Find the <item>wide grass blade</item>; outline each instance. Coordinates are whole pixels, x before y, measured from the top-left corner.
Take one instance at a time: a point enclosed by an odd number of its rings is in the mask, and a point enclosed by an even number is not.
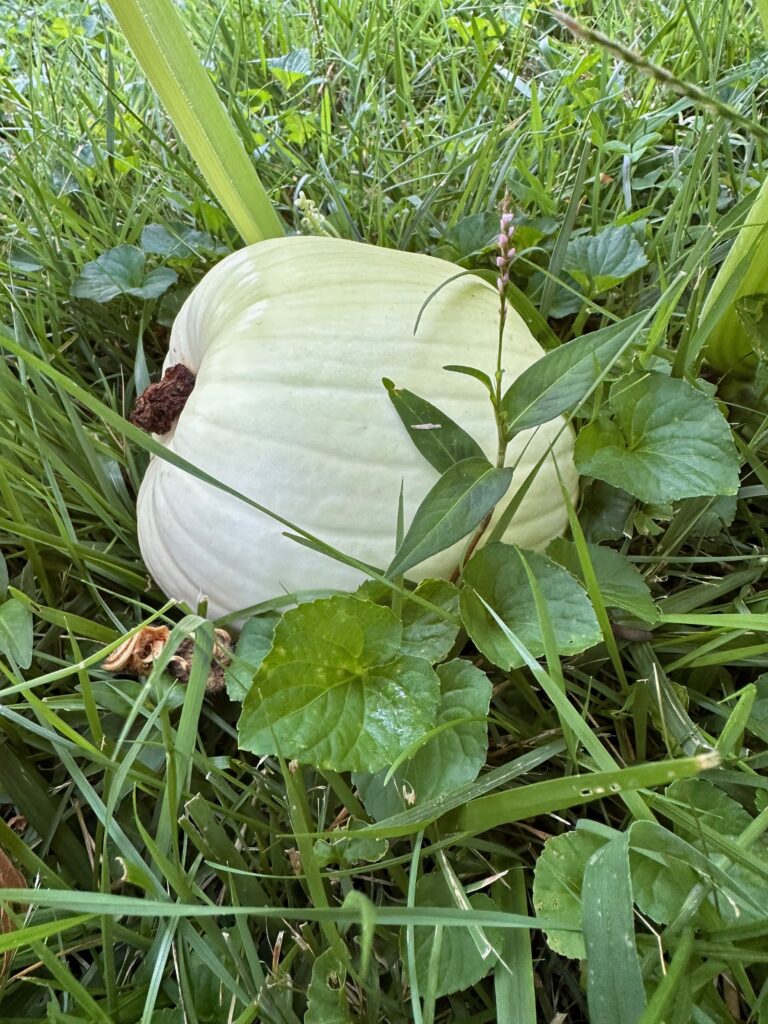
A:
[[[143,69],[167,110],[179,134],[191,152],[212,190],[243,239],[249,244],[284,234],[281,223],[207,72],[194,49],[172,0],[110,0],[110,5]]]
[[[439,824],[442,831],[477,833],[515,821],[522,821],[542,814],[557,812],[599,799],[630,794],[636,791],[664,785],[679,778],[689,778],[717,765],[719,760],[715,755],[702,756],[635,766],[629,768],[578,775],[531,784],[476,800],[440,819]]]
[[[629,856],[628,834],[624,833],[608,843],[592,856],[586,866],[582,892],[583,931],[587,953],[587,989],[591,1021],[595,1024],[635,1024],[645,1007],[645,995],[634,930],[633,901]]]

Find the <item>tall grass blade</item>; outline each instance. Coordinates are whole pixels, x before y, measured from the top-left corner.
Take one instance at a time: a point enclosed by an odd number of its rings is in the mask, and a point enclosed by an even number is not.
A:
[[[244,240],[250,243],[283,235],[281,223],[220,99],[187,34],[172,0],[110,0],[111,7],[135,55],[217,198]]]

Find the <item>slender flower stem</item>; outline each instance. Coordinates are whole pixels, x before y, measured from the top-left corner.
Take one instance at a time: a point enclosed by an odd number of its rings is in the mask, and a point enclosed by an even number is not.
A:
[[[513,216],[510,210],[510,197],[507,191],[502,202],[498,243],[499,247],[499,254],[496,258],[496,265],[498,269],[498,290],[500,303],[498,332],[497,361],[495,375],[495,389],[492,398],[497,429],[498,441],[495,467],[500,468],[504,467],[508,443],[502,410],[503,352],[504,335],[508,311],[506,295],[507,286],[509,282],[509,268],[516,251],[511,243],[514,231]],[[493,509],[481,521],[468,544],[461,563],[454,572],[450,582],[456,582],[460,576],[464,566],[475,550],[491,522]]]

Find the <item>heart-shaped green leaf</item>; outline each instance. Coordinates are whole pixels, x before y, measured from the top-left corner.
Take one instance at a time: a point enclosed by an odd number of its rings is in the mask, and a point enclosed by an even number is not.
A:
[[[514,646],[501,630],[486,606],[490,606],[535,658],[545,654],[544,636],[537,614],[535,601],[519,549],[511,544],[492,543],[473,555],[464,572],[464,588],[461,595],[461,614],[466,627],[477,648],[495,664],[505,669],[521,666],[524,662]],[[593,610],[586,593],[570,573],[543,555],[526,551],[524,557],[535,577],[547,605],[558,651],[563,655],[578,653],[598,643],[602,635]]]
[[[439,700],[439,679],[425,659],[401,655],[402,626],[390,610],[348,595],[304,604],[286,613],[276,628],[272,648],[260,665],[245,700],[238,728],[241,747],[259,754],[274,754],[335,770],[376,771],[393,763],[401,753],[424,737],[433,728]]]
[[[145,274],[145,256],[141,250],[131,245],[121,245],[105,252],[95,260],[86,264],[71,288],[72,297],[84,298],[103,303],[123,294],[143,299],[157,298],[177,281],[177,274],[168,267],[159,267]]]
[[[577,437],[575,452],[576,465],[583,474],[594,476],[631,493],[647,503],[663,503],[696,496],[735,494],[739,484],[739,460],[729,427],[715,401],[685,381],[658,373],[636,373],[621,379],[612,386],[609,400],[614,418],[603,418],[586,426]]]

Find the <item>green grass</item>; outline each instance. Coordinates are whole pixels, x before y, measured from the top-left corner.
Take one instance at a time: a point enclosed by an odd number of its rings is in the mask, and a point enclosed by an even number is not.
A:
[[[338,840],[339,814],[369,822],[349,777],[244,754],[237,746],[238,704],[205,697],[201,655],[186,690],[161,671],[141,681],[102,671],[103,650],[146,620],[193,626],[154,589],[138,556],[133,500],[148,456],[98,404],[122,416],[162,362],[174,303],[237,238],[172,129],[105,10],[73,0],[44,0],[24,13],[0,6],[1,217],[0,540],[13,598],[34,614],[34,660],[0,658],[0,844],[43,895],[30,907],[14,904],[17,929],[0,937],[0,950],[15,950],[0,990],[0,1019],[159,1024],[305,1020],[332,1021],[342,976],[352,1019],[376,1022],[600,1020],[579,961],[552,951],[531,902],[532,871],[545,841],[588,819],[579,838],[631,836],[630,861],[642,848],[668,858],[655,894],[659,903],[677,883],[687,899],[660,926],[642,892],[629,923],[649,1000],[642,1022],[768,1021],[764,912],[768,864],[765,848],[768,724],[766,382],[716,379],[746,466],[732,521],[723,527],[706,498],[653,509],[591,485],[579,513],[586,540],[608,533],[644,576],[663,612],[657,626],[638,632],[606,630],[604,643],[575,658],[493,673],[489,757],[484,772],[453,801],[417,808],[362,840],[356,851],[329,853],[316,839]],[[539,5],[341,2],[266,4],[239,0],[226,6],[187,3],[185,23],[285,224],[300,228],[296,197],[304,191],[339,235],[485,265],[470,215],[494,213],[506,186],[520,217],[515,283],[547,317],[574,296],[574,280],[561,281],[572,238],[629,224],[649,263],[606,292],[585,289],[567,315],[549,320],[559,340],[654,306],[651,339],[682,374],[694,372],[702,339],[695,319],[751,192],[765,177],[765,140],[743,122],[766,123],[765,46],[758,15],[739,3],[576,3],[570,13],[735,109],[741,121],[676,94],[604,50],[575,39]],[[180,283],[159,301],[119,297],[101,305],[69,294],[83,266],[117,245],[139,245],[149,223],[209,232],[184,257],[148,254],[148,267],[172,266]],[[721,795],[708,817],[705,794],[641,779],[642,789],[580,803],[569,775],[618,770],[703,753],[715,746],[725,762],[704,776]],[[488,941],[506,965],[459,993],[439,997],[439,940],[462,962]],[[439,873],[454,894],[444,910],[418,904],[416,885],[422,871]],[[270,59],[306,49],[310,72],[288,79]],[[331,949],[337,981],[324,985],[320,954]],[[628,885],[628,867],[610,892],[619,907]],[[467,910],[464,892],[494,897]],[[741,896],[724,890],[728,874],[741,883]],[[601,926],[585,919],[587,939]]]

